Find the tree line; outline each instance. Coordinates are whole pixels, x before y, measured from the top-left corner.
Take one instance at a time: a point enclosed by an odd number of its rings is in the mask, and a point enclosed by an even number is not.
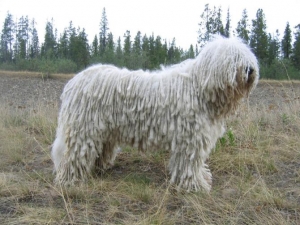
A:
[[[243,10],[241,18],[238,22],[235,30],[231,31],[230,18],[230,14],[228,9],[225,25],[222,22],[222,11],[221,7],[211,7],[206,3],[204,11],[201,15],[201,21],[199,24],[199,30],[198,43],[202,46],[211,39],[212,35],[219,34],[228,37],[232,35],[239,37],[245,41],[250,47],[258,59],[260,66],[260,74],[262,78],[279,79],[300,79],[300,23],[295,27],[294,38],[294,42],[292,31],[288,21],[281,39],[278,28],[274,34],[267,33],[267,25],[265,15],[262,9],[258,9],[256,13],[256,17],[249,22],[248,14],[246,9]]]
[[[195,57],[193,46],[186,52],[181,48],[176,46],[176,41],[174,37],[170,44],[160,36],[149,35],[145,34],[143,36],[139,30],[134,38],[128,29],[123,36],[123,42],[119,36],[115,44],[113,33],[109,32],[108,22],[105,7],[102,12],[99,35],[95,35],[90,45],[84,28],[75,28],[71,21],[58,37],[53,20],[46,22],[44,41],[40,43],[34,20],[29,21],[28,16],[22,17],[15,23],[12,16],[9,12],[6,16],[1,34],[0,57],[0,69],[39,71],[58,72],[68,73],[75,72],[95,63],[106,63],[113,64],[120,67],[126,67],[130,69],[157,69],[162,64],[167,65],[174,64],[186,59]]]
[[[262,78],[283,79],[287,78],[300,79],[300,23],[295,27],[293,33],[288,21],[281,39],[278,28],[274,34],[267,33],[266,19],[262,9],[258,9],[255,18],[250,21],[246,9],[244,9],[235,29],[232,28],[229,8],[227,11],[225,24],[222,20],[222,7],[211,7],[207,3],[200,17],[198,36],[198,43],[185,50],[176,45],[175,37],[170,44],[160,36],[143,34],[139,31],[133,36],[128,29],[122,38],[118,37],[117,42],[109,29],[109,24],[105,8],[103,9],[99,27],[99,34],[95,36],[90,44],[84,28],[75,28],[71,21],[59,36],[52,20],[46,22],[44,41],[40,42],[34,19],[29,20],[28,16],[23,16],[14,22],[13,16],[8,12],[3,25],[0,42],[0,69],[38,71],[50,73],[73,73],[95,63],[106,63],[131,69],[146,69],[151,70],[156,69],[163,65],[175,64],[189,58],[195,58],[203,46],[216,34],[227,37],[234,36],[242,38],[251,48],[259,60]]]

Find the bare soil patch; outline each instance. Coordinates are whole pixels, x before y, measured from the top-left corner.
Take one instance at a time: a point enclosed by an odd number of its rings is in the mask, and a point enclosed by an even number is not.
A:
[[[35,107],[40,103],[48,105],[49,104],[56,104],[59,102],[59,98],[62,92],[64,86],[68,80],[68,78],[56,78],[42,79],[42,77],[37,75],[32,76],[24,74],[18,74],[6,75],[0,72],[0,101],[7,104],[13,108],[24,109],[29,107]]]

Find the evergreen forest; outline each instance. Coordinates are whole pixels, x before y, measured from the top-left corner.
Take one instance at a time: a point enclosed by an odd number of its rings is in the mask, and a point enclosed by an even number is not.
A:
[[[251,48],[259,60],[261,78],[274,79],[300,79],[300,23],[295,27],[290,27],[288,20],[281,35],[278,29],[272,33],[267,33],[267,22],[263,9],[258,9],[254,19],[250,20],[246,8],[241,13],[241,17],[237,24],[231,24],[231,17],[229,8],[226,12],[226,20],[222,22],[223,12],[222,7],[217,7],[206,4],[203,11],[199,16],[199,21],[194,21],[199,24],[198,37],[198,43],[190,45],[189,49],[184,49],[176,45],[176,37],[169,43],[162,37],[158,35],[137,33],[133,34],[128,30],[124,31],[124,36],[115,38],[110,31],[108,17],[104,7],[99,24],[99,33],[89,40],[84,28],[76,28],[71,20],[60,35],[54,25],[53,20],[46,22],[44,39],[40,41],[36,26],[36,21],[24,15],[17,20],[8,12],[1,28],[0,46],[0,70],[11,70],[34,71],[52,73],[75,73],[92,64],[101,63],[113,64],[119,67],[126,67],[134,70],[138,69],[151,70],[157,69],[162,65],[166,66],[180,62],[187,59],[196,57],[205,43],[211,39],[213,35],[218,34],[226,37],[235,36],[242,38]]]

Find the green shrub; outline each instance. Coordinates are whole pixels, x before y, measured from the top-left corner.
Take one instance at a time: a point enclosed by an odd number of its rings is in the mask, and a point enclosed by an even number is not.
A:
[[[300,79],[300,71],[296,69],[290,60],[284,59],[280,59],[282,60],[274,60],[270,65],[264,64],[260,64],[260,74],[261,78],[270,79],[281,80],[296,79]]]

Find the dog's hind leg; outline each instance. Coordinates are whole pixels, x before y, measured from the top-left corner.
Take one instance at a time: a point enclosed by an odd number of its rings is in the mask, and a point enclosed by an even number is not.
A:
[[[117,154],[120,150],[120,148],[116,146],[116,144],[109,142],[105,142],[107,143],[102,144],[102,148],[101,152],[97,158],[95,162],[95,167],[97,171],[103,171],[112,167]]]
[[[70,130],[65,133],[65,137],[66,149],[61,157],[61,159],[56,172],[57,172],[55,182],[62,184],[72,184],[77,181],[82,181],[88,179],[92,175],[92,171],[95,165],[95,161],[99,154],[97,151],[94,141],[88,136],[87,136],[85,132],[73,132]]]

